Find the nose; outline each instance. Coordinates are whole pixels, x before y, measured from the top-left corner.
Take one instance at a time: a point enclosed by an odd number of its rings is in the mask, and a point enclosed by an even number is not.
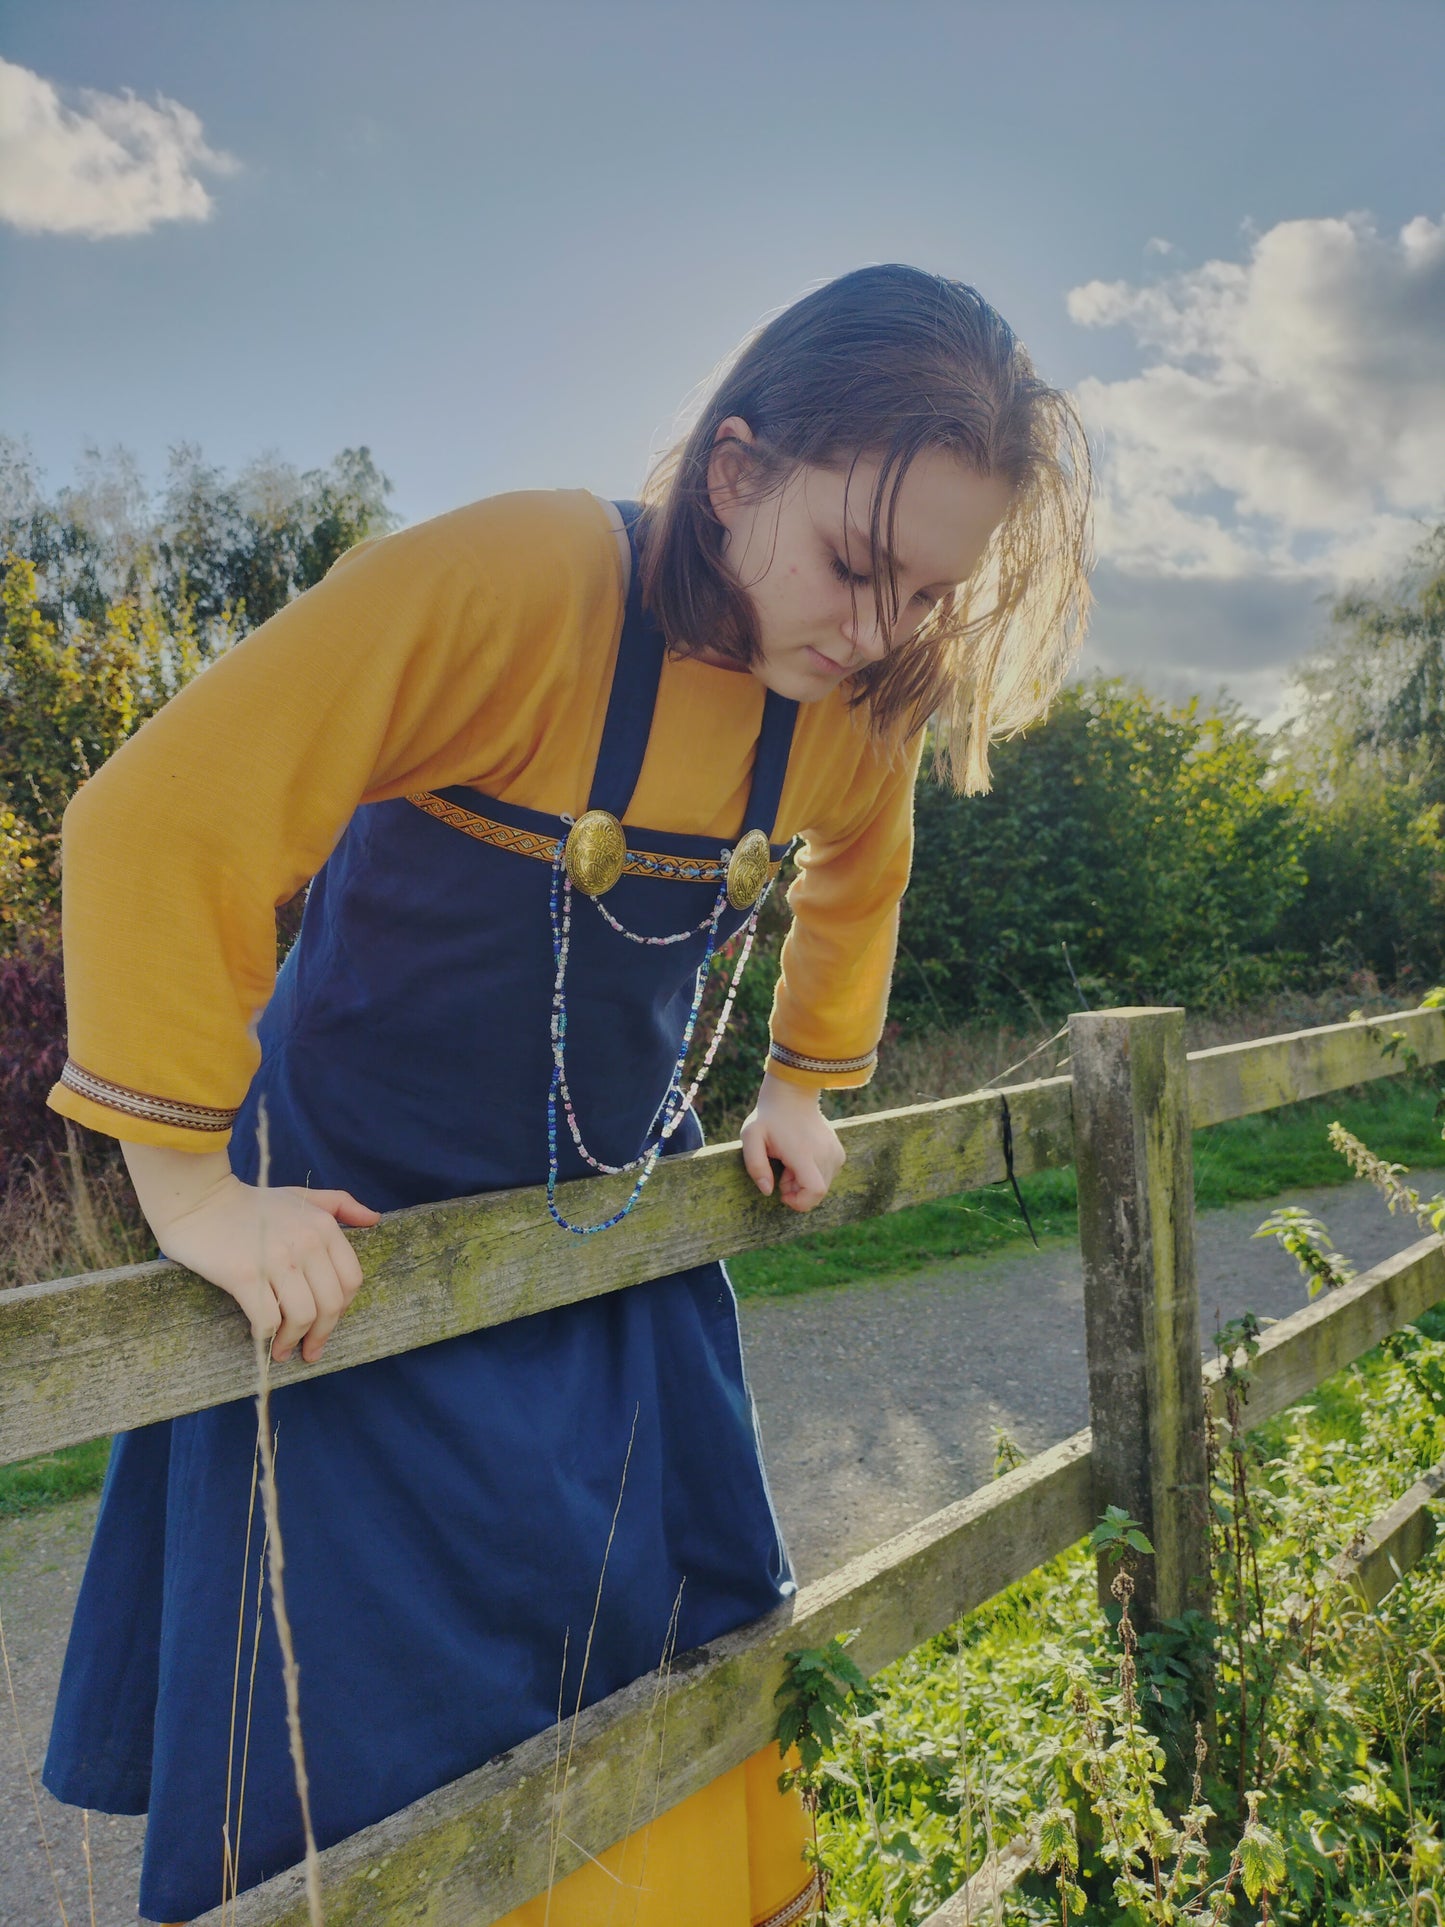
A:
[[[840,632],[849,649],[851,657],[869,663],[880,660],[887,652],[890,640],[884,631],[873,592],[860,590],[856,599],[856,606],[849,606],[840,625]]]

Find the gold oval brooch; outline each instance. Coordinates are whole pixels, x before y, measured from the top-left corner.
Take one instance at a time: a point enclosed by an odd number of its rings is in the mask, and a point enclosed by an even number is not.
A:
[[[620,822],[609,811],[595,809],[584,812],[571,827],[563,847],[563,863],[575,886],[590,896],[599,897],[611,889],[623,874],[627,858],[626,839]]]
[[[771,848],[765,832],[755,827],[740,838],[729,859],[726,876],[728,898],[733,907],[740,910],[751,908],[758,900],[769,878],[771,870]]]

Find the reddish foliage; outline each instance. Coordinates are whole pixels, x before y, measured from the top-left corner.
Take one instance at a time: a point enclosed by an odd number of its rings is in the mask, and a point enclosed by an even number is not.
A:
[[[65,1146],[62,1118],[45,1107],[46,1094],[60,1075],[66,1056],[66,1025],[62,966],[58,941],[45,935],[26,934],[17,950],[0,958],[0,1189],[27,1158],[45,1162]]]

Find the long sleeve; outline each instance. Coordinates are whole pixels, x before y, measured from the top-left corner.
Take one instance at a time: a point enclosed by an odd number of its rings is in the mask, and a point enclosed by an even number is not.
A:
[[[459,784],[549,815],[585,808],[623,617],[621,559],[604,506],[586,491],[535,491],[495,497],[351,551],[323,581],[206,669],[81,788],[64,817],[63,900],[70,1059],[49,1101],[63,1115],[117,1137],[200,1151],[221,1148],[259,1060],[254,1024],[274,988],[275,910],[320,870],[358,805]],[[800,718],[776,834],[807,827],[774,1021],[778,1076],[822,1085],[866,1082],[886,1009],[899,899],[908,876],[915,753],[889,761],[837,695]],[[632,820],[685,834],[732,837],[744,806],[764,693],[755,679],[689,658],[667,660]]]
[[[130,1140],[208,1151],[222,1146],[260,1056],[253,1024],[274,986],[275,910],[320,869],[358,804],[466,780],[527,759],[537,716],[561,701],[577,705],[577,658],[604,676],[614,650],[621,606],[618,560],[598,502],[579,493],[499,496],[354,550],[321,582],[205,670],[77,792],[63,820],[63,910],[70,1061],[49,1102],[75,1121]]]
[[[772,1010],[769,1074],[813,1088],[844,1088],[868,1083],[875,1069],[896,951],[899,903],[908,882],[911,861],[913,791],[922,750],[922,734],[889,762],[878,750],[870,782],[856,781],[852,793],[865,799],[805,835],[789,900],[794,919],[782,950],[781,973]]]

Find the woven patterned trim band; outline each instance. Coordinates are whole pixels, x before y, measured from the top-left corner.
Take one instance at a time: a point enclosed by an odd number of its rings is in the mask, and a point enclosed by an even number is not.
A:
[[[204,1131],[228,1131],[237,1115],[237,1110],[205,1106],[151,1096],[101,1078],[87,1071],[72,1060],[67,1060],[60,1077],[61,1084],[99,1104],[148,1121]]]
[[[405,799],[437,820],[491,846],[552,863],[557,855],[557,838],[514,827],[469,810],[429,792],[410,793]],[[720,859],[691,858],[629,850],[622,874],[676,880],[721,883],[727,875],[727,863]],[[770,873],[776,875],[781,866],[779,861],[770,862]]]
[[[815,1909],[823,1897],[823,1877],[821,1869],[815,1869],[807,1884],[799,1894],[781,1908],[765,1916],[754,1927],[792,1927]]]
[[[877,1049],[856,1057],[844,1059],[828,1059],[800,1054],[774,1041],[770,1045],[770,1058],[795,1069],[830,1074],[848,1073],[870,1068],[876,1064],[878,1053]]]

